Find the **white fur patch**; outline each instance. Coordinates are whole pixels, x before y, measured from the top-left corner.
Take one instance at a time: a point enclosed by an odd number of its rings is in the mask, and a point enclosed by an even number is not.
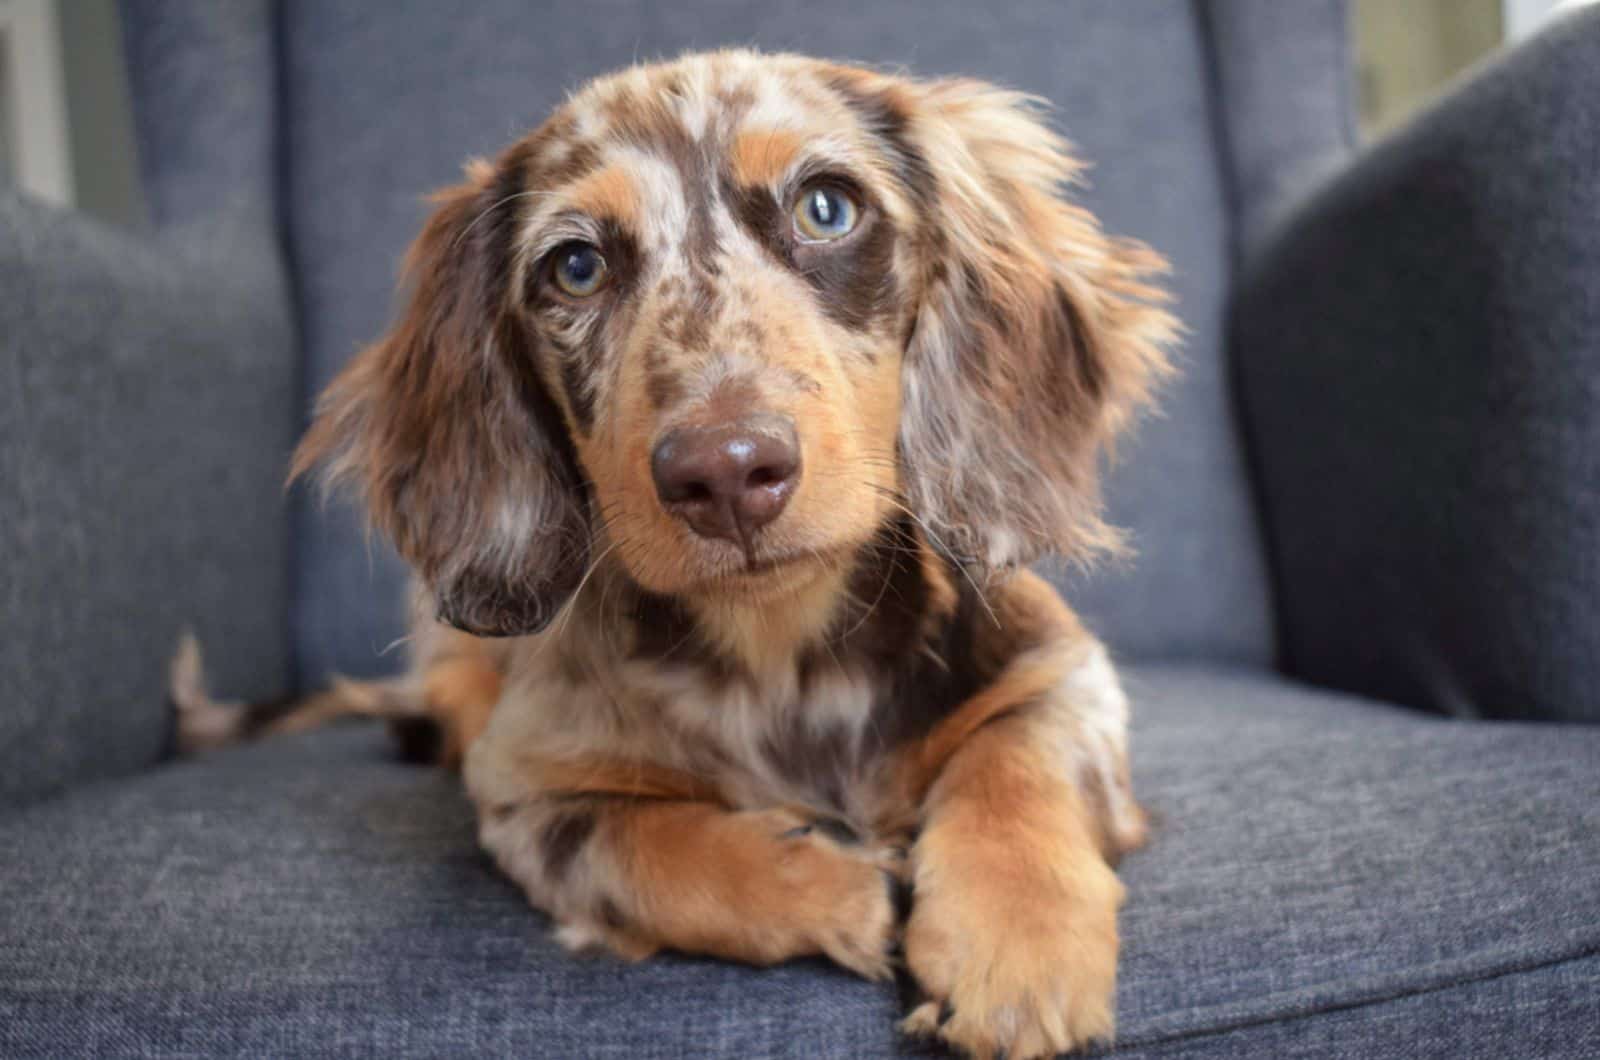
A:
[[[1082,775],[1092,776],[1095,788],[1104,793],[1109,827],[1114,841],[1131,846],[1143,832],[1144,819],[1128,785],[1127,758],[1127,729],[1130,715],[1129,702],[1104,646],[1095,641],[1081,663],[1067,675],[1060,686],[1061,701],[1076,724],[1070,751]]]

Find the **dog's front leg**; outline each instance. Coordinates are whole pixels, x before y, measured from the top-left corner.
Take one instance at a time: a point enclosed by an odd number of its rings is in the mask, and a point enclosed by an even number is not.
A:
[[[925,792],[920,835],[913,849],[914,902],[905,937],[906,963],[927,998],[904,1023],[911,1033],[934,1034],[976,1056],[1040,1057],[1054,1054],[1111,1036],[1118,950],[1117,913],[1124,891],[1106,856],[1136,841],[1143,821],[1126,790],[1120,731],[1099,747],[1092,728],[1099,705],[1080,700],[1103,692],[1122,702],[1103,654],[1096,645],[1087,664],[1103,671],[1110,688],[1083,687],[1068,670],[1049,683],[1048,664],[1021,667],[975,697],[976,717]],[[1121,790],[1112,794],[1102,786],[1108,772],[1121,775]],[[1116,826],[1115,800],[1125,800],[1122,831]],[[1018,694],[1007,704],[1007,688]]]
[[[570,764],[558,770],[523,768],[521,781],[483,763],[487,750],[468,759],[468,779],[479,805],[481,841],[536,905],[557,919],[559,940],[573,948],[599,945],[636,960],[662,947],[764,965],[802,956],[823,955],[868,978],[881,980],[890,974],[889,956],[896,929],[891,852],[853,842],[848,836],[787,809],[739,811],[687,794],[695,786],[664,771],[631,765]],[[575,781],[554,789],[524,782],[536,776],[546,784],[557,772]]]

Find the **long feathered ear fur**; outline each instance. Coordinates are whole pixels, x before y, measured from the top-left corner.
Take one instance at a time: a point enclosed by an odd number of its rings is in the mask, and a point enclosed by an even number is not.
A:
[[[512,212],[502,207],[520,190],[518,156],[512,151],[493,166],[479,162],[468,168],[468,180],[435,196],[437,207],[408,254],[404,271],[410,288],[405,307],[389,333],[360,353],[323,394],[313,425],[295,455],[292,478],[321,463],[330,484],[350,484],[362,495],[373,524],[390,538],[436,596],[441,618],[475,635],[509,635],[535,632],[547,625],[581,578],[589,550],[586,492],[561,417],[536,375],[525,329],[508,305]]]
[[[1092,215],[1061,197],[1080,170],[1063,142],[1041,123],[1029,98],[974,81],[941,81],[916,86],[899,99],[912,101],[908,129],[926,158],[935,188],[922,301],[906,356],[900,445],[908,501],[951,552],[982,571],[995,572],[1028,562],[1049,550],[1076,559],[1121,548],[1121,536],[1102,520],[1097,471],[1101,454],[1168,365],[1163,349],[1177,337],[1177,322],[1160,307],[1167,297],[1149,278],[1166,270],[1165,261],[1139,242],[1106,236]]]

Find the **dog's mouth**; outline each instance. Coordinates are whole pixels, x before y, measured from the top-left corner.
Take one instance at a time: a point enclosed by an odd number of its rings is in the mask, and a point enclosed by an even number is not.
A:
[[[819,562],[822,558],[818,553],[789,552],[764,557],[760,556],[747,560],[743,566],[735,571],[735,576],[750,577],[758,577],[765,574],[802,564]]]
[[[808,582],[848,562],[855,551],[854,545],[839,544],[820,548],[759,550],[751,554],[740,553],[710,567],[695,583],[692,592],[740,596],[778,594]]]

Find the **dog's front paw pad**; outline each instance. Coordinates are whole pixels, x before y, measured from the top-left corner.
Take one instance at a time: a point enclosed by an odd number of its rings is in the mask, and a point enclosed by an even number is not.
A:
[[[974,1057],[992,1057],[1003,1053],[1010,1060],[1050,1056],[1111,1039],[1114,1029],[1114,999],[1118,945],[1114,920],[1121,887],[1106,869],[1107,883],[1075,895],[1063,895],[1008,908],[989,899],[982,884],[955,891],[919,892],[905,942],[907,966],[927,996],[900,1024],[905,1033],[936,1038]]]

